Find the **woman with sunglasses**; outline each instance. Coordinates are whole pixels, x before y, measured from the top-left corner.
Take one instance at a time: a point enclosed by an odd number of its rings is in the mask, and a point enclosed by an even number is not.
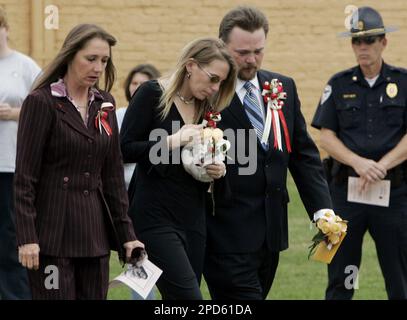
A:
[[[172,299],[201,299],[200,282],[202,272],[205,246],[205,196],[210,185],[196,180],[184,170],[180,160],[181,149],[192,139],[200,137],[202,128],[201,123],[206,112],[212,109],[219,111],[230,103],[233,96],[236,76],[236,67],[223,42],[217,39],[206,38],[193,41],[184,48],[174,72],[166,77],[146,82],[140,86],[130,104],[121,129],[121,144],[124,162],[137,162],[134,196],[128,213],[137,224],[136,228],[138,235],[148,251],[150,260],[164,271],[156,284],[164,300]],[[207,168],[208,175],[215,179],[221,178],[225,172],[225,164],[211,164]]]

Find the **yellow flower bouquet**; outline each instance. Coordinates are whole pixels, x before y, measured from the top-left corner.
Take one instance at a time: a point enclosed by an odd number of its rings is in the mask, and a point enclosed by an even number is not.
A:
[[[347,228],[347,221],[343,220],[330,209],[323,209],[318,212],[314,219],[319,230],[317,234],[312,238],[312,243],[309,248],[308,260],[311,256],[313,260],[321,261],[329,264],[332,260],[346,234]]]

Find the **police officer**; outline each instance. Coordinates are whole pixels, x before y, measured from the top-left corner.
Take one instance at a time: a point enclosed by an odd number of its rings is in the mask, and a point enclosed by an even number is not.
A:
[[[369,7],[361,7],[352,14],[350,31],[341,34],[351,37],[351,43],[358,65],[333,76],[326,86],[313,120],[312,125],[321,130],[320,143],[322,148],[333,158],[336,165],[330,185],[335,212],[344,219],[349,220],[348,233],[328,269],[329,282],[326,291],[326,299],[351,299],[354,292],[353,285],[355,281],[347,281],[353,266],[359,268],[361,261],[363,236],[368,229],[374,239],[380,264],[384,278],[388,299],[407,299],[407,188],[405,171],[407,155],[407,70],[388,65],[382,60],[382,54],[387,45],[386,33],[396,29],[383,26],[383,20],[377,11]],[[376,183],[386,180],[390,180],[390,198],[388,207],[347,201],[349,176],[359,177],[356,194],[365,195]]]

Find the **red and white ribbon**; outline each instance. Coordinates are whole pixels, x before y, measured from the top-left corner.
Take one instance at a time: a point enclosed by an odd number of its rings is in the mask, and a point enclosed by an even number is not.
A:
[[[108,119],[108,113],[115,110],[115,108],[113,104],[109,102],[106,102],[102,103],[101,107],[96,116],[95,121],[95,125],[98,130],[99,128],[100,134],[102,134],[104,130],[108,136],[112,136],[112,130],[109,124]]]
[[[208,111],[205,115],[203,120],[202,123],[204,127],[210,127],[215,128],[217,127],[216,123],[220,121],[221,121],[221,116],[219,112],[212,111]]]
[[[265,103],[267,103],[267,112],[265,124],[263,134],[261,141],[263,143],[268,143],[271,128],[273,128],[274,140],[274,148],[280,150],[278,151],[283,151],[282,144],[282,140],[281,127],[282,127],[287,150],[290,154],[291,150],[291,147],[288,128],[282,109],[285,103],[281,100],[285,100],[287,96],[286,92],[283,91],[283,87],[281,82],[277,79],[273,79],[270,83],[266,81],[263,86],[262,96],[263,96]]]

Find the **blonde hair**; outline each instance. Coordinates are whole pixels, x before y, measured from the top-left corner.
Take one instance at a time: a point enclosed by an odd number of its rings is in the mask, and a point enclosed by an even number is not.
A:
[[[201,38],[191,42],[185,46],[178,61],[175,72],[166,79],[163,79],[166,83],[163,93],[160,99],[161,115],[163,120],[167,117],[175,98],[176,94],[180,89],[187,74],[186,64],[193,59],[199,64],[204,66],[215,60],[225,61],[229,66],[229,71],[225,80],[221,83],[219,91],[213,97],[203,100],[196,100],[198,110],[194,120],[195,123],[208,111],[212,109],[216,111],[220,111],[229,105],[234,95],[237,75],[237,68],[233,59],[228,52],[225,44],[222,40],[213,38]]]
[[[95,38],[98,38],[107,42],[110,48],[110,59],[108,59],[104,74],[105,82],[105,86],[104,90],[110,91],[113,85],[115,78],[115,68],[112,61],[111,47],[116,44],[116,39],[99,26],[92,24],[79,24],[72,29],[67,36],[58,54],[46,68],[43,73],[34,84],[34,90],[51,84],[52,83],[65,76],[69,65],[73,60],[77,52],[84,48],[87,42]],[[97,82],[96,87],[99,88]]]

